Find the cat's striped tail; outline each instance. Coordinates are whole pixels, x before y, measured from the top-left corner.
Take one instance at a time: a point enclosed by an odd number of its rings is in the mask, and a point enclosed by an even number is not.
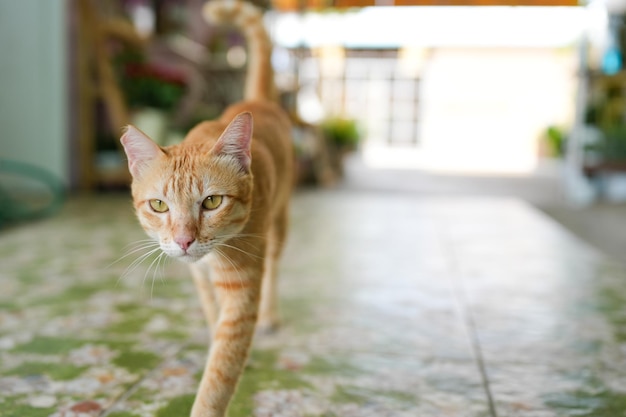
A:
[[[230,23],[236,26],[245,36],[248,48],[248,66],[244,94],[244,100],[275,100],[276,96],[271,60],[272,44],[263,22],[263,16],[261,10],[245,0],[211,0],[204,5],[203,15],[210,20],[217,23]]]

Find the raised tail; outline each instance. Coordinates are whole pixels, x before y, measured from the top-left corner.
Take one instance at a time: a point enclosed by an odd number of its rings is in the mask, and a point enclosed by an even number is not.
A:
[[[244,100],[276,100],[276,95],[271,60],[272,44],[263,22],[263,16],[261,10],[245,0],[211,0],[204,5],[203,14],[210,20],[217,23],[230,23],[236,26],[245,36],[248,48],[248,66],[244,94]]]

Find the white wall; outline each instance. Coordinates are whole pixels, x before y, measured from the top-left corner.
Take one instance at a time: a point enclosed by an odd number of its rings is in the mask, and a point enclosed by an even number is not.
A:
[[[422,93],[422,116],[421,134],[423,158],[430,169],[450,172],[528,174],[538,168],[540,139],[550,125],[569,127],[573,121],[576,85],[576,49],[530,48],[441,48],[433,54],[423,74]]]
[[[66,0],[0,0],[0,157],[33,164],[49,171],[67,183],[69,178],[68,151],[66,56]]]

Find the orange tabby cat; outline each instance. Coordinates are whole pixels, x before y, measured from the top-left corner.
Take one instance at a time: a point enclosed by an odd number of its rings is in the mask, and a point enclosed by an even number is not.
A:
[[[229,107],[218,121],[203,122],[190,131],[182,144],[161,148],[139,130],[130,125],[121,140],[127,155],[132,178],[132,194],[138,218],[148,235],[158,241],[162,250],[169,256],[188,262],[199,293],[204,312],[213,334],[208,359],[191,413],[192,417],[223,417],[245,364],[256,324],[270,329],[277,324],[276,303],[276,264],[282,248],[287,228],[288,206],[292,182],[293,160],[290,123],[286,115],[272,100],[274,93],[273,76],[270,61],[271,43],[263,25],[261,12],[245,1],[226,1],[212,0],[205,7],[205,13],[217,21],[231,21],[244,32],[249,46],[250,59],[245,91],[245,101]]]

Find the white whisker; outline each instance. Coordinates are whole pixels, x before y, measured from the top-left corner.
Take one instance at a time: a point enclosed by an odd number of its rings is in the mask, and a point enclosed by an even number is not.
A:
[[[130,264],[127,269],[124,273],[123,275],[126,275],[131,273],[145,260],[155,253],[161,249],[158,247],[156,247],[141,255]]]
[[[161,283],[165,284],[165,280],[163,278],[165,274],[165,267],[167,263],[170,258],[169,255],[168,257],[164,251],[160,256],[161,260],[157,266],[158,268],[160,265],[160,272],[159,276]]]
[[[246,255],[256,259],[264,259],[262,258],[264,257],[253,254],[235,246],[220,242],[220,243],[215,244],[218,246],[225,247],[236,250]]]
[[[152,255],[161,249],[158,246],[152,249],[145,253],[141,255],[127,266],[123,273],[122,273],[115,284],[118,285],[120,281],[124,279],[135,271],[139,266],[142,263]]]
[[[228,234],[220,235],[220,237],[225,239],[244,238],[248,238],[248,237],[252,238],[256,238],[266,240],[267,236],[264,234],[252,234],[238,233],[234,233],[232,234]]]
[[[151,301],[153,298],[154,288],[157,274],[159,273],[159,267],[162,259],[165,253],[163,252],[162,251],[156,259],[156,264],[153,271],[152,275],[151,292]]]
[[[147,277],[151,270],[155,264],[158,268],[158,263],[161,257],[163,256],[164,252],[161,252],[156,258],[152,260],[145,272],[144,275],[142,282],[142,288],[145,284],[145,282]],[[153,273],[153,276],[151,288],[151,300],[153,296],[154,282],[154,273],[156,273],[156,266],[155,269]]]
[[[118,263],[124,259],[136,253],[152,247],[158,247],[159,243],[151,239],[147,239],[127,245],[125,246],[127,247],[131,245],[137,245],[129,250],[129,251],[114,261],[107,265],[105,269],[107,269]]]
[[[150,238],[146,238],[148,239],[141,239],[134,242],[129,243],[122,248],[122,249],[126,249],[134,245],[138,245],[148,243],[157,243],[154,239]]]
[[[216,246],[215,250],[220,256],[230,263],[230,264],[236,272],[240,283],[243,287],[244,283],[243,278],[242,279],[241,274],[239,270],[233,261],[222,251],[218,248]]]

